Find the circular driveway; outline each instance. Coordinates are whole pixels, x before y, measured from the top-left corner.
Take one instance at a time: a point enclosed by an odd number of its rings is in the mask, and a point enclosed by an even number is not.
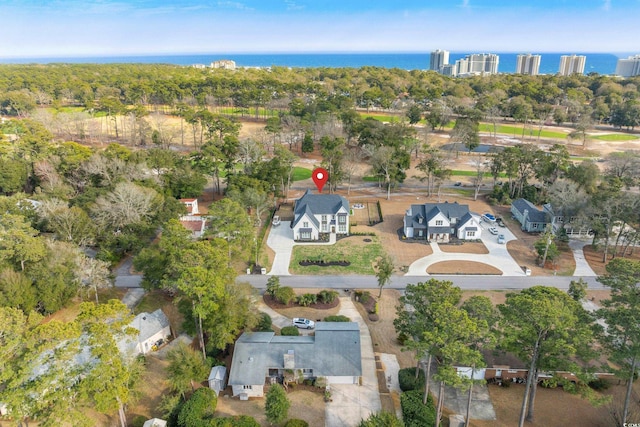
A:
[[[506,246],[507,242],[517,239],[506,227],[498,227],[499,234],[503,234],[505,238],[505,243],[501,244],[497,243],[498,236],[490,234],[488,229],[494,225],[481,220],[479,215],[473,214],[474,218],[479,223],[482,230],[481,240],[489,251],[489,254],[446,253],[441,251],[437,243],[431,242],[430,245],[433,251],[433,254],[417,260],[410,265],[408,271],[404,276],[429,276],[426,269],[433,264],[444,261],[471,261],[478,262],[490,265],[500,270],[504,276],[524,276],[525,274],[522,269],[509,253]]]

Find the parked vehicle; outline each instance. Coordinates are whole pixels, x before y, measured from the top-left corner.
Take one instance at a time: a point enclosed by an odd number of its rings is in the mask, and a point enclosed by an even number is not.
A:
[[[272,225],[275,226],[279,226],[281,222],[280,217],[278,215],[274,215],[272,222]]]
[[[499,244],[504,244],[505,242],[505,236],[503,234],[499,234],[501,235],[498,235],[497,242]]]
[[[491,227],[487,230],[493,235],[497,235],[498,233],[498,229],[495,227]]]
[[[463,185],[462,184],[461,182],[457,182],[453,184],[455,185],[454,186],[458,187]]]
[[[496,222],[499,227],[506,227],[502,218],[496,218]]]
[[[490,213],[486,213],[482,215],[482,219],[486,221],[491,223],[495,222],[496,219],[494,215]]]
[[[304,318],[293,318],[292,322],[294,327],[295,326],[304,329],[314,329],[315,327],[315,322],[311,320]]]

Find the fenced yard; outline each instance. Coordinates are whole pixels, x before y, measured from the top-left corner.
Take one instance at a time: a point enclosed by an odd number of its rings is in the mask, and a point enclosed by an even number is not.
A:
[[[381,214],[379,202],[375,201],[375,202],[364,201],[351,204],[351,209],[352,213],[351,220],[351,225],[375,225],[383,221]]]

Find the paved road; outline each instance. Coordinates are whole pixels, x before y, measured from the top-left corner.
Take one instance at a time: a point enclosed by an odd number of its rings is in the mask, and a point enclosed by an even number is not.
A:
[[[532,286],[539,285],[554,287],[561,289],[568,289],[571,280],[577,280],[581,277],[549,276],[542,277],[528,276],[455,276],[433,275],[431,276],[393,276],[390,283],[384,289],[405,289],[407,284],[412,284],[422,281],[427,281],[432,278],[452,281],[454,285],[464,290],[513,290],[524,289]],[[377,288],[377,282],[374,276],[355,275],[341,276],[328,275],[324,276],[302,276],[293,275],[280,277],[280,283],[284,286],[290,286],[296,288],[371,289]],[[265,289],[268,276],[264,275],[244,275],[238,277],[238,281],[247,282],[256,288]],[[586,276],[583,278],[591,290],[608,289],[596,281],[596,277]]]

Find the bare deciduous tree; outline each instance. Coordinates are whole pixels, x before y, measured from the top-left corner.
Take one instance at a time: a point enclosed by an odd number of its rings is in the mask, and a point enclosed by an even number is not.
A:
[[[154,189],[142,187],[130,182],[118,183],[113,191],[103,196],[98,197],[92,209],[93,214],[96,220],[117,230],[127,225],[138,223],[149,219],[155,214],[155,210],[159,201],[159,195]]]

